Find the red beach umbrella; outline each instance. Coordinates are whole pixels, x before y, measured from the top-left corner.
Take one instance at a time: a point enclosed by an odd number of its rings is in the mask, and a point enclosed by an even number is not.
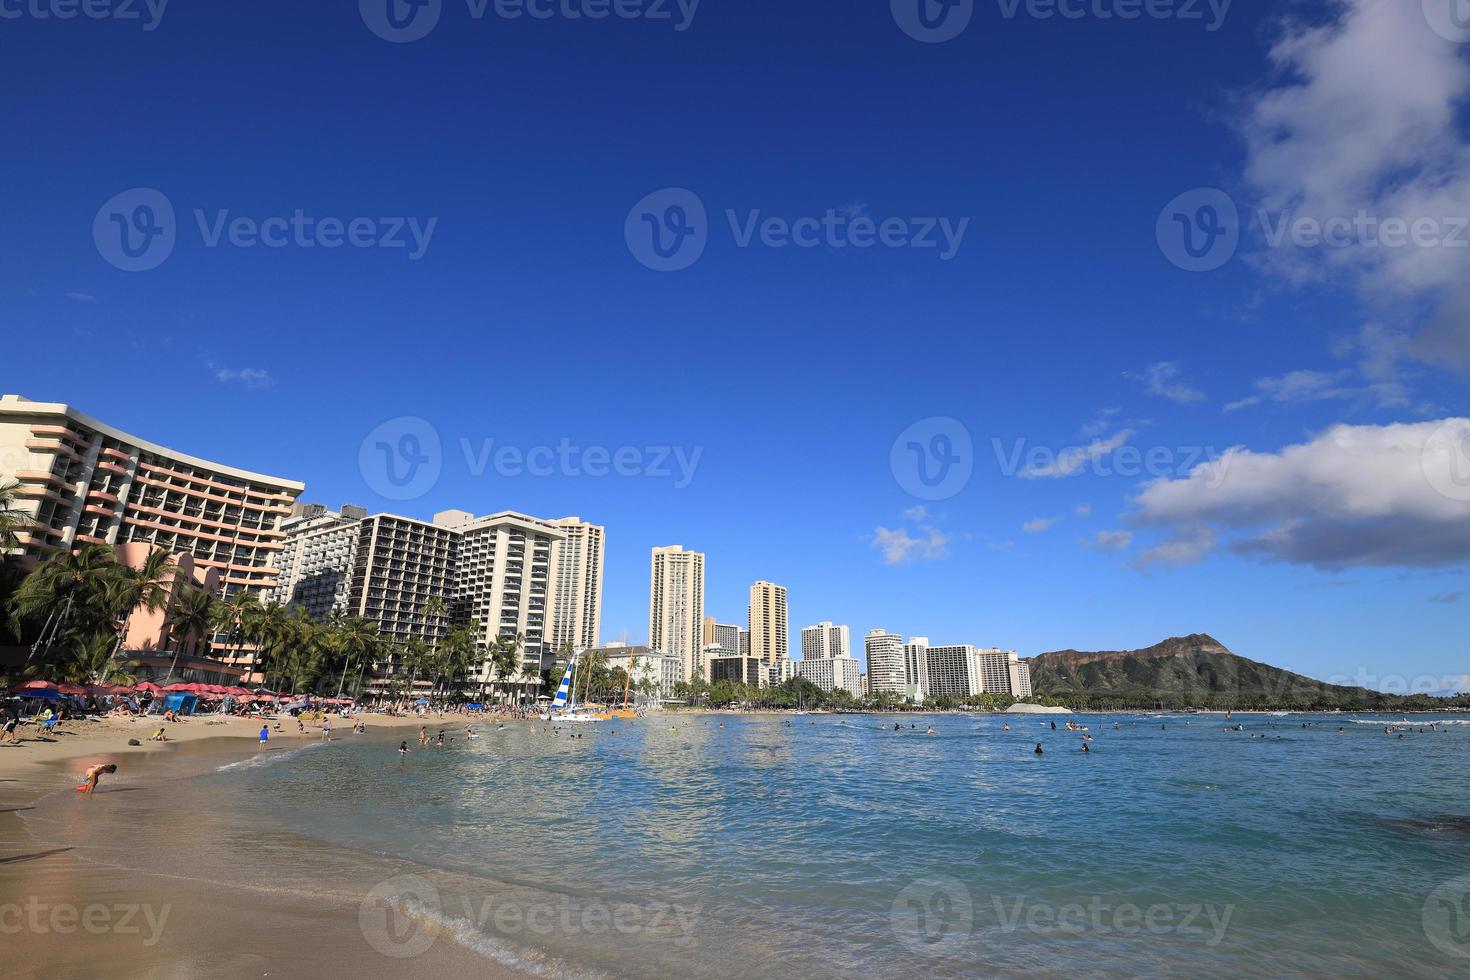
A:
[[[138,693],[148,692],[157,693],[163,689],[150,682],[144,681],[133,686],[132,691]]]
[[[58,690],[58,686],[53,682],[41,680],[32,680],[11,689],[12,693],[30,690]]]
[[[62,684],[56,688],[60,693],[68,695],[85,695],[87,692],[85,687],[75,684]]]

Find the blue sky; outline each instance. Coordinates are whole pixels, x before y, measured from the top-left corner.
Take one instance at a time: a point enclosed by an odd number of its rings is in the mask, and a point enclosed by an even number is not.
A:
[[[1462,452],[1469,359],[1456,214],[1470,214],[1463,122],[1468,46],[1434,29],[1416,4],[1254,5],[1203,18],[1043,18],[982,2],[957,37],[930,44],[904,33],[900,4],[702,0],[684,30],[674,18],[508,18],[448,0],[423,38],[394,44],[369,30],[376,3],[202,5],[176,0],[150,20],[37,17],[34,4],[0,23],[4,102],[0,317],[9,338],[0,389],[61,402],[183,451],[306,481],[309,499],[427,516],[442,508],[583,516],[609,528],[603,638],[645,637],[649,547],[676,542],[708,553],[708,613],[742,622],[749,582],[764,577],[789,586],[793,629],[823,619],[1021,651],[1128,648],[1203,630],[1250,658],[1392,689],[1401,677],[1466,675],[1470,494],[1424,477],[1416,445]],[[1440,247],[1376,248],[1360,232],[1338,247],[1268,242],[1280,214],[1324,220],[1365,210],[1374,218],[1435,218]],[[423,418],[439,440],[438,476],[396,502],[358,450],[381,423],[396,442]],[[894,441],[914,424],[930,447],[939,417],[957,420],[970,477],[940,500],[922,499]],[[488,439],[497,447],[630,447],[626,477],[558,463],[546,477],[475,462]],[[1187,272],[1169,228],[1206,232],[1203,187],[1237,205],[1238,244],[1216,269]],[[702,250],[677,271],[654,271],[640,227],[672,228],[670,188],[686,189],[703,209]],[[113,226],[139,217],[137,188],[155,190],[173,211],[171,250],[128,272]],[[805,248],[741,230],[766,219],[826,221],[842,233]],[[893,222],[896,243],[964,228],[953,249],[850,243],[858,218]],[[255,228],[300,213],[313,229],[276,247],[248,243]],[[322,218],[358,222],[364,246],[323,247]],[[657,466],[667,448],[697,462],[687,483]],[[1193,470],[1240,446],[1224,469]]]

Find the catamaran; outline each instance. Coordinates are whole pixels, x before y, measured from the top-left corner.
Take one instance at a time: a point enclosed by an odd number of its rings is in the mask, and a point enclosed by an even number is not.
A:
[[[541,720],[551,722],[597,722],[606,719],[590,712],[577,710],[573,690],[573,676],[578,657],[575,653],[569,662],[556,694],[546,714],[541,716]]]

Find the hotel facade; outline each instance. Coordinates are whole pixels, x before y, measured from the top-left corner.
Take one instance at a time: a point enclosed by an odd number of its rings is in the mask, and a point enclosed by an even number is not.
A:
[[[789,658],[787,591],[785,587],[763,580],[754,583],[750,589],[748,613],[748,624],[750,635],[750,655],[759,659],[769,667],[775,667]]]
[[[653,548],[651,552],[649,619],[649,646],[655,651],[680,658],[684,664],[683,679],[690,682],[702,669],[705,572],[705,557],[703,553],[687,551],[680,544]]]
[[[287,537],[281,526],[304,488],[304,483],[250,471],[181,453],[114,428],[61,403],[35,402],[15,394],[0,395],[0,483],[16,482],[13,505],[28,525],[19,535],[21,556],[33,560],[91,543],[116,548],[120,560],[136,565],[157,548],[177,557],[178,579],[225,597],[244,589],[266,597],[278,584],[277,560]],[[163,613],[141,610],[133,615],[123,649],[131,651],[160,651],[169,647]],[[242,660],[244,651],[236,650],[233,659]]]
[[[835,625],[827,620],[816,625],[803,628],[801,634],[802,659],[826,659],[851,656],[850,628],[846,625]]]

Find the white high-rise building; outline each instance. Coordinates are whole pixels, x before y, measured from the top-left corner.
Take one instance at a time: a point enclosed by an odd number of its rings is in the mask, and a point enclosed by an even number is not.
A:
[[[655,651],[680,658],[684,665],[683,680],[690,681],[702,667],[705,559],[704,553],[687,551],[680,544],[652,548],[651,560],[649,631],[649,646]]]
[[[449,511],[435,515],[435,524],[460,532],[458,570],[455,585],[460,615],[466,616],[476,631],[478,652],[485,654],[496,637],[521,637],[523,658],[521,680],[539,679],[543,655],[553,655],[549,618],[556,581],[555,553],[568,531],[555,523],[508,511],[471,519],[464,511]],[[483,661],[471,680],[485,682],[495,679],[488,661]]]
[[[605,528],[584,522],[577,517],[567,517],[550,522],[567,533],[564,539],[554,544],[555,564],[555,588],[551,613],[550,645],[553,651],[559,652],[568,645],[573,649],[597,647],[600,634],[600,613],[603,583]]]
[[[1029,663],[1019,659],[1017,653],[1013,651],[1008,654],[1011,686],[1010,692],[1013,697],[1020,699],[1032,697],[1032,690]]]
[[[768,666],[774,666],[789,658],[788,618],[787,613],[787,591],[785,587],[764,580],[755,582],[751,587],[748,619],[750,634],[750,653]]]
[[[827,693],[839,689],[848,691],[855,699],[862,696],[861,666],[856,659],[849,657],[824,657],[814,658],[805,656],[795,663],[797,674]]]
[[[865,635],[865,652],[867,663],[868,689],[871,694],[890,693],[903,696],[905,687],[904,656],[903,641],[901,635],[888,633],[882,629],[872,629]]]
[[[923,702],[928,696],[928,653],[929,641],[927,637],[911,637],[903,647],[904,665],[904,695],[916,703]]]
[[[847,625],[835,625],[829,621],[824,621],[816,625],[803,628],[801,632],[802,659],[828,659],[842,657],[851,657],[850,630]]]
[[[983,684],[980,651],[971,645],[947,645],[927,647],[928,675],[928,692],[931,697],[950,696],[965,698],[981,693],[985,690]]]
[[[266,595],[267,602],[285,606],[301,607],[313,620],[322,620],[332,613],[345,610],[359,538],[358,521],[340,513],[323,509],[319,512],[287,520],[280,526],[286,537],[275,561],[279,574],[276,587]]]

